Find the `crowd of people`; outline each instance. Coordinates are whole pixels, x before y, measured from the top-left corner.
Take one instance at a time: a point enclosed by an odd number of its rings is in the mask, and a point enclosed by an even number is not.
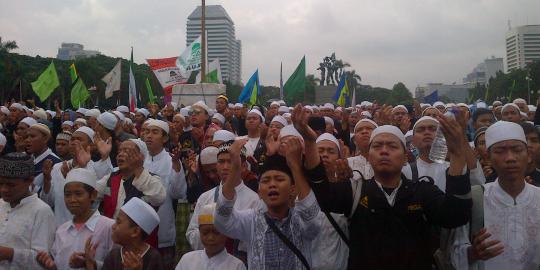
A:
[[[53,111],[36,107],[33,102],[9,102],[0,108],[0,269],[267,269],[537,269],[540,265],[540,135],[540,114],[521,98],[509,103],[444,104],[382,105],[365,101],[352,107],[336,107],[330,103],[319,105],[286,104],[282,101],[252,106],[230,103],[227,96],[219,95],[213,105],[200,101],[186,106],[172,102],[165,105],[150,104],[131,112],[126,105],[106,111],[99,108],[62,110],[56,101]]]

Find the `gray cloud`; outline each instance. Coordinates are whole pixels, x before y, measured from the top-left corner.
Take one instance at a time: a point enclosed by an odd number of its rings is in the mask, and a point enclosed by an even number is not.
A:
[[[279,81],[279,64],[283,61],[284,81],[295,68],[302,56],[306,55],[308,73],[317,74],[316,69],[321,58],[335,51],[338,57],[350,63],[363,78],[364,83],[385,87],[389,87],[401,80],[412,90],[418,85],[430,82],[460,82],[462,77],[485,58],[492,55],[505,57],[504,40],[508,20],[512,20],[512,25],[531,24],[540,24],[540,17],[536,14],[540,8],[540,1],[532,0],[498,1],[492,0],[421,0],[394,1],[390,0],[338,0],[334,1],[316,0],[275,0],[269,1],[255,0],[208,0],[206,4],[222,4],[235,22],[237,37],[242,40],[243,50],[242,78],[246,81],[255,69],[259,67],[261,83],[267,85],[277,85]],[[106,55],[129,58],[130,47],[134,46],[135,62],[142,63],[147,58],[168,57],[180,54],[185,46],[185,24],[187,17],[200,1],[192,0],[173,1],[169,0],[154,1],[132,0],[117,1],[111,0],[83,0],[77,1],[43,0],[28,0],[14,1],[0,0],[0,31],[2,38],[16,40],[20,48],[17,52],[30,55],[55,56],[61,41],[83,43],[86,48],[99,50]]]

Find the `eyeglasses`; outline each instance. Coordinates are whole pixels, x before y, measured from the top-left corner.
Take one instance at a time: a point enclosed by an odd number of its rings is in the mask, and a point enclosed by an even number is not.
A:
[[[192,110],[187,113],[191,116],[192,115],[198,115],[202,113],[202,111],[200,110]]]

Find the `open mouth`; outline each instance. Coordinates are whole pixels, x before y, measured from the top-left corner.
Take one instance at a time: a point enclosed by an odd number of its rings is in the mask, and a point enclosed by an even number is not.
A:
[[[273,200],[278,198],[279,197],[279,193],[276,191],[272,191],[268,192],[268,198]]]

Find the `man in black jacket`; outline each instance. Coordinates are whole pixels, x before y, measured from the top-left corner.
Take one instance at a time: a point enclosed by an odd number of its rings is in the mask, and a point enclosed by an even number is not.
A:
[[[351,218],[350,237],[349,269],[431,269],[433,255],[430,249],[431,226],[435,225],[447,228],[454,228],[467,223],[469,219],[471,206],[469,174],[465,169],[466,161],[463,155],[459,156],[459,149],[466,144],[464,133],[455,119],[438,118],[447,140],[451,164],[447,172],[447,195],[439,190],[433,183],[426,181],[412,181],[401,174],[401,170],[407,160],[404,135],[398,128],[391,126],[382,126],[374,130],[370,138],[369,161],[374,171],[374,178],[362,181],[361,188],[357,188],[358,182],[344,181],[331,184],[320,166],[316,166],[319,162],[315,145],[315,133],[307,126],[307,120],[300,117],[303,108],[297,107],[293,115],[295,126],[305,139],[305,164],[312,188],[322,209],[329,212],[343,213]]]

